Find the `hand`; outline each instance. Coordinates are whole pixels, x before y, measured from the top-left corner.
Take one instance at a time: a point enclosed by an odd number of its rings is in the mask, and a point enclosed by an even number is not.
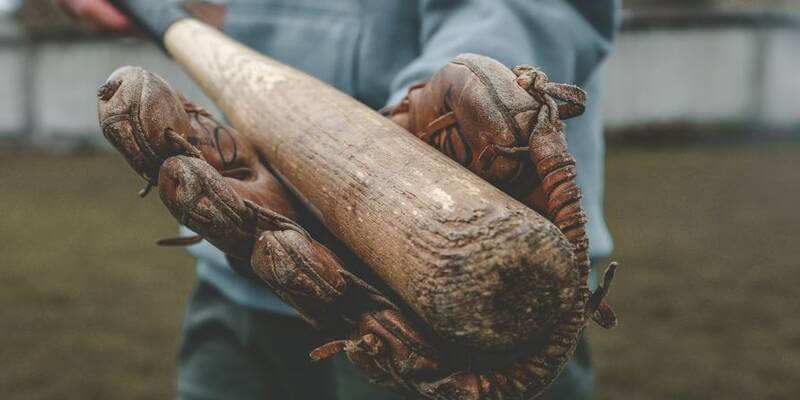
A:
[[[57,0],[56,3],[70,15],[76,19],[84,23],[94,30],[104,32],[130,33],[133,29],[133,25],[129,18],[114,7],[106,0]]]

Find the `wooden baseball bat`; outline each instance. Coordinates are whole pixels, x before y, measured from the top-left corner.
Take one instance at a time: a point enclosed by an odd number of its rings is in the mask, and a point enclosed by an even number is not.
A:
[[[380,276],[438,335],[464,347],[490,351],[506,351],[544,333],[543,321],[566,289],[552,286],[556,276],[578,279],[570,243],[549,221],[465,169],[376,112],[325,83],[248,48],[201,21],[186,18],[169,27],[164,38],[165,47],[224,112],[234,127],[251,139],[280,178],[328,228]]]

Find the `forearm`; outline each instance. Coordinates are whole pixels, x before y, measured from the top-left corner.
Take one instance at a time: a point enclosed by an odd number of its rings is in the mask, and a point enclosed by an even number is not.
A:
[[[420,28],[420,55],[397,75],[392,83],[390,104],[396,103],[405,93],[407,87],[417,81],[426,79],[458,54],[471,52],[491,57],[508,66],[527,64],[536,66],[548,73],[553,81],[582,85],[609,52],[616,10],[614,0],[592,0],[591,5],[583,5],[584,1],[559,1],[533,2],[525,0],[504,0],[491,3],[465,0],[456,2],[441,0],[423,0],[419,2]]]

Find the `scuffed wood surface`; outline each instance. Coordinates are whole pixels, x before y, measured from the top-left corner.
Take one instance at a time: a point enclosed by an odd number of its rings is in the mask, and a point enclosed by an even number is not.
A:
[[[364,105],[320,81],[238,44],[207,25],[186,19],[173,26],[166,35],[166,47],[222,109],[235,127],[251,138],[277,174],[320,219],[338,237],[394,289],[439,335],[461,345],[484,350],[508,350],[539,333],[559,301],[570,295],[554,282],[578,281],[570,245],[551,223],[530,209],[517,202]]]

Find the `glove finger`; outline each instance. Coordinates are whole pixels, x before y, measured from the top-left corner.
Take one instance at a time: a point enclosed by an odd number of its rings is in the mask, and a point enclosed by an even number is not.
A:
[[[408,378],[412,377],[416,378],[429,376],[440,371],[440,364],[433,349],[418,330],[398,312],[393,310],[385,310],[379,312],[364,314],[359,324],[359,330],[362,335],[373,335],[380,339],[384,350],[375,355],[378,363],[399,377]]]
[[[258,239],[253,250],[251,261],[252,268],[260,278],[267,282],[272,289],[285,301],[291,305],[312,325],[319,328],[323,326],[330,329],[340,317],[335,307],[348,287],[348,282],[344,279],[339,261],[329,250],[301,232],[294,230],[264,231]]]
[[[286,189],[262,163],[255,148],[247,138],[234,129],[216,120],[205,110],[181,96],[162,78],[139,67],[122,67],[113,73],[98,91],[98,113],[103,133],[136,171],[152,184],[156,183],[161,165],[169,157],[182,154],[204,159],[227,180],[234,190],[244,198],[293,219],[298,218],[298,206]]]
[[[138,67],[122,67],[112,73],[105,83],[98,90],[98,115],[104,136],[124,157],[137,173],[141,175],[150,182],[156,181],[160,164],[168,157],[179,153],[178,149],[166,139],[164,132],[168,129],[180,132],[188,131],[188,119],[183,109],[179,98],[166,81],[156,75]]]
[[[257,233],[252,213],[240,195],[212,168],[201,159],[177,155],[166,160],[160,170],[158,185],[160,198],[172,215],[181,223],[201,235],[227,254],[240,259],[248,259]]]

